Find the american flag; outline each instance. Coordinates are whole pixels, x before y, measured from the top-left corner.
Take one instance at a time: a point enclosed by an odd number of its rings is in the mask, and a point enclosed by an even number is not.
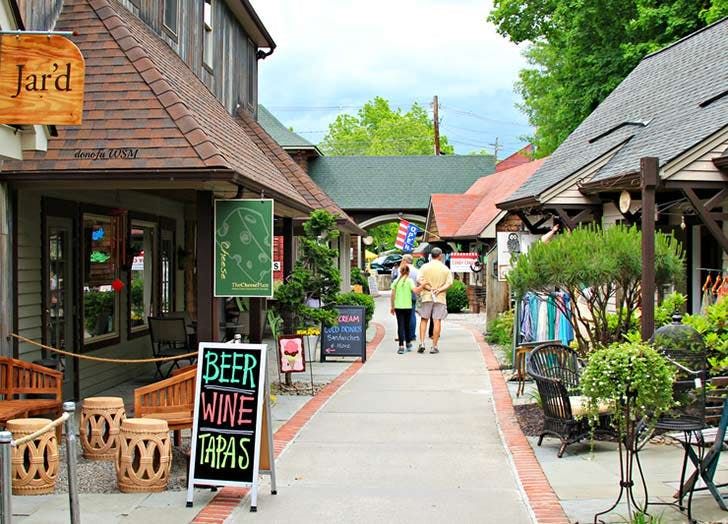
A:
[[[417,226],[405,220],[401,220],[400,222],[396,240],[395,247],[405,252],[410,252],[413,250],[417,234],[420,232],[420,228]]]

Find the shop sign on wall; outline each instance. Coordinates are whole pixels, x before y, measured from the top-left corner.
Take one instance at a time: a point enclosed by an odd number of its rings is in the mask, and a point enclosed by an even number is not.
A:
[[[214,293],[216,297],[272,297],[273,291],[273,199],[231,199],[215,201],[215,222]]]
[[[78,125],[82,123],[83,110],[85,63],[80,51],[72,41],[60,35],[21,35],[0,35],[0,123],[9,124]]]

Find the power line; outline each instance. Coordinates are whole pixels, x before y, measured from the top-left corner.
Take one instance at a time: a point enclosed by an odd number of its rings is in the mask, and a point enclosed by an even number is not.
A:
[[[447,105],[441,105],[441,109],[451,111],[455,113],[481,120],[500,124],[504,125],[519,126],[517,127],[531,128],[532,126],[525,124],[520,123],[513,121],[507,121],[493,118],[481,115],[470,111],[458,109]]]

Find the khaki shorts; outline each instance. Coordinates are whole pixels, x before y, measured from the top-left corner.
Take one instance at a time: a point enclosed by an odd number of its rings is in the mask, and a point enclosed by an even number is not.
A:
[[[424,319],[428,319],[443,320],[447,317],[447,308],[446,304],[435,302],[423,302],[421,306],[418,310],[419,315]]]

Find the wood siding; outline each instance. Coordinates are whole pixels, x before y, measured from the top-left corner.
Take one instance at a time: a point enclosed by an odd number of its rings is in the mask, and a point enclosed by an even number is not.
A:
[[[239,104],[255,114],[257,110],[257,60],[255,56],[257,48],[250,40],[238,20],[222,0],[213,0],[213,27],[214,49],[211,69],[203,64],[204,35],[203,18],[204,0],[179,0],[179,17],[176,37],[162,25],[163,0],[135,0],[139,7],[135,7],[131,0],[119,0],[121,4],[138,16],[166,42],[185,62],[223,104],[230,113],[234,112]]]
[[[670,180],[675,181],[681,180],[686,181],[724,181],[728,182],[728,176],[720,172],[713,162],[713,159],[719,157],[728,147],[728,138],[722,141],[710,143],[706,145],[707,151],[700,151],[698,157],[689,161],[685,166],[680,168],[677,172],[672,171],[668,166],[665,170]],[[674,174],[669,173],[674,172]]]
[[[72,201],[91,203],[112,208],[121,207],[146,213],[154,213],[176,220],[176,245],[180,246],[184,238],[184,205],[149,195],[128,191],[112,192],[64,191],[41,192],[19,191],[18,196],[18,334],[39,342],[42,338],[42,266],[41,243],[43,238],[41,222],[41,199],[45,196]],[[138,365],[104,363],[81,360],[79,367],[80,393],[82,398],[93,395],[139,376],[151,376],[154,369],[152,364]],[[143,358],[152,356],[149,336],[127,339],[127,293],[121,292],[120,296],[119,319],[121,343],[103,348],[88,353],[96,357]],[[182,271],[175,271],[176,291],[175,297],[177,309],[182,309],[184,301],[184,279]],[[37,348],[28,344],[20,344],[19,357],[29,362],[41,357],[41,352]],[[78,249],[74,249],[74,257],[79,258]],[[78,351],[77,347],[66,349]]]
[[[26,30],[36,30],[40,31],[49,30],[54,27],[63,6],[63,0],[18,0],[18,5],[24,25]]]

